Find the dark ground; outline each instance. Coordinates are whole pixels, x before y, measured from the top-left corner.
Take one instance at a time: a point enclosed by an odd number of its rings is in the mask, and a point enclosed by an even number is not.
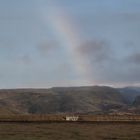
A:
[[[9,122],[3,123],[1,121],[0,126],[0,140],[140,140],[140,123],[91,123],[77,123],[79,122],[73,123],[17,123],[11,122],[13,123],[7,123]]]

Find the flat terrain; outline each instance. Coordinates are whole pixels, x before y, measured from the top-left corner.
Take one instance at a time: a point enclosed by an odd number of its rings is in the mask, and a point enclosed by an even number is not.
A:
[[[18,122],[20,123],[12,122],[11,123],[5,122],[1,122],[0,125],[0,140],[140,140],[140,123],[91,123],[77,123],[79,122],[67,123],[26,123]]]

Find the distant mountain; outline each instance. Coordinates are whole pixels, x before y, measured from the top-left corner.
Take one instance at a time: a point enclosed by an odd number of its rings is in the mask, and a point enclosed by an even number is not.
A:
[[[119,92],[118,90],[110,87],[100,86],[94,86],[92,87],[70,87],[66,88],[64,87],[60,88],[40,89],[18,89],[4,90],[0,90],[0,114],[48,114],[53,113],[57,114],[62,113],[84,113],[99,114],[110,113],[120,109],[127,105],[123,97]]]
[[[140,96],[137,96],[131,104],[131,105],[126,106],[128,107],[123,108],[118,111],[120,113],[121,111],[121,114],[127,114],[125,113],[129,114],[127,113],[132,114],[140,114]]]
[[[140,87],[134,87],[136,86],[132,87],[127,87],[130,88],[139,92],[140,92]]]
[[[139,107],[140,109],[140,96],[137,96],[134,101],[133,104],[134,107]]]
[[[128,103],[132,104],[136,97],[139,96],[140,96],[140,87],[126,87],[124,88],[119,88],[118,91],[120,91],[120,92],[124,98],[128,101]]]

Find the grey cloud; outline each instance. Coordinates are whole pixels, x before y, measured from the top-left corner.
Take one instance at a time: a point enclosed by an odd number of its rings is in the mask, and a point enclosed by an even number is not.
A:
[[[31,56],[27,54],[26,54],[21,57],[21,61],[25,64],[31,64],[32,58],[31,60]]]
[[[11,39],[5,39],[1,38],[0,41],[0,48],[6,48],[11,49],[9,48],[13,49],[17,47],[17,43]]]
[[[134,50],[138,48],[138,47],[135,42],[131,41],[133,40],[127,40],[129,41],[125,41],[124,44],[125,49],[128,49],[131,50],[129,49]]]
[[[101,25],[110,23],[112,24],[116,23],[114,24],[118,23],[116,24],[121,23],[131,22],[135,23],[133,22],[138,22],[139,24],[140,20],[140,13],[136,12],[137,13],[133,12],[122,12],[118,13],[99,13],[98,15],[94,14],[88,14],[84,16],[83,15],[79,15],[76,17],[75,18],[78,24],[84,26],[88,26],[86,27],[90,26],[90,27],[92,26],[93,28],[93,25],[97,24]]]
[[[37,46],[38,51],[42,54],[40,55],[44,54],[42,55],[48,55],[54,53],[58,48],[59,50],[59,46],[57,42],[55,41],[47,41],[49,42],[39,43],[41,44]]]
[[[110,83],[127,84],[132,84],[139,83],[140,81],[140,53],[139,53],[134,52],[129,55],[130,56],[125,56],[119,60],[117,59],[112,60],[114,59],[112,59],[109,64],[110,65],[106,65],[105,63],[105,67],[102,67],[102,69],[99,69],[98,74],[98,75],[101,80],[103,79],[103,80],[108,82],[109,81]]]
[[[124,20],[133,22],[134,21],[140,21],[140,13],[120,13],[122,14],[118,14],[118,18],[119,17]]]
[[[110,59],[111,55],[111,49],[109,43],[106,41],[88,41],[84,43],[78,48],[78,50],[79,52],[88,59],[92,62],[103,62]]]
[[[132,55],[128,56],[127,61],[135,64],[140,64],[140,52],[136,52],[138,53],[133,53]]]
[[[8,60],[12,62],[10,63],[14,63],[18,66],[16,67],[20,66],[24,66],[22,67],[30,65],[34,62],[33,61],[31,54],[25,53],[26,54],[12,55],[8,58],[11,60]]]
[[[129,54],[129,56],[124,56],[119,57],[119,55],[123,55],[118,53],[120,52],[114,52],[114,50],[112,48],[113,43],[112,45],[110,42],[104,41],[90,41],[85,43],[78,48],[79,52],[88,60],[90,61],[89,70],[90,68],[92,72],[91,75],[92,79],[97,81],[99,83],[104,83],[108,84],[109,83],[114,83],[118,85],[125,84],[125,83],[132,84],[140,82],[140,75],[139,70],[140,72],[140,65],[139,67],[140,61],[140,53],[134,49],[133,51],[128,49],[127,50]]]

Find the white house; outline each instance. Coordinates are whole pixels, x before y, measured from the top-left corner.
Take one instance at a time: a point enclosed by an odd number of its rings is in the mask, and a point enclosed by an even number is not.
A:
[[[79,117],[77,116],[66,116],[66,121],[78,121]]]

